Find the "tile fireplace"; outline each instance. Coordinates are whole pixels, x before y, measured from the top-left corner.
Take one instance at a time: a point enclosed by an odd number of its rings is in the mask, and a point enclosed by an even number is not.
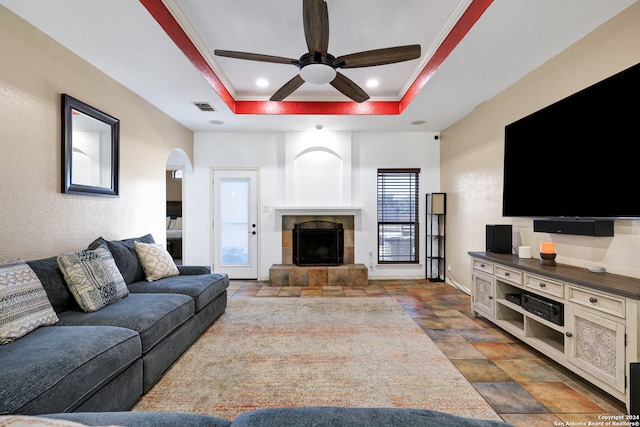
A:
[[[274,286],[296,286],[367,285],[368,281],[368,270],[364,264],[354,264],[354,225],[355,219],[354,215],[282,215],[282,264],[273,265],[269,271],[269,283]],[[294,235],[296,224],[303,224],[302,229],[312,230],[316,227],[332,228],[329,224],[336,224],[335,228],[340,229],[343,241],[342,262],[330,265],[325,261],[311,265],[297,265],[294,261]],[[326,252],[328,255],[330,251],[317,245],[315,251]],[[323,239],[333,239],[324,235]],[[333,234],[333,230],[328,230]]]

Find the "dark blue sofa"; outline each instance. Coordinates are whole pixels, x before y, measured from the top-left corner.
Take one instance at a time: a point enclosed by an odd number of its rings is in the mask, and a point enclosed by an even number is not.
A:
[[[226,275],[211,274],[209,267],[177,266],[181,274],[148,283],[134,248],[134,240],[153,244],[153,236],[147,236],[110,242],[99,237],[88,248],[93,249],[103,243],[109,248],[130,292],[128,296],[95,312],[85,312],[80,309],[69,289],[55,257],[27,262],[42,283],[59,320],[55,325],[41,327],[10,344],[0,346],[0,414],[21,414],[30,415],[69,412],[122,411],[132,408],[142,394],[148,391],[171,365],[226,309],[229,280]]]
[[[54,414],[45,417],[71,421],[91,426],[116,425],[126,427],[269,427],[383,427],[494,427],[507,427],[511,424],[496,421],[465,418],[431,410],[400,408],[354,408],[332,407],[299,407],[295,408],[283,408],[265,409],[246,412],[239,415],[232,421],[215,417],[195,414],[138,412]]]

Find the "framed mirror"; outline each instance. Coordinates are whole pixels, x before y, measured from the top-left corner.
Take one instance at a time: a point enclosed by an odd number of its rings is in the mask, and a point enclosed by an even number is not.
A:
[[[119,193],[119,120],[66,94],[62,94],[62,193],[117,197]]]

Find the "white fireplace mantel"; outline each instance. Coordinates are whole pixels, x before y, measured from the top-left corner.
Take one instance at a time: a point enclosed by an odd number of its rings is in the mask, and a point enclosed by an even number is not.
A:
[[[356,215],[361,213],[363,207],[357,206],[278,206],[274,208],[276,214],[285,215]]]

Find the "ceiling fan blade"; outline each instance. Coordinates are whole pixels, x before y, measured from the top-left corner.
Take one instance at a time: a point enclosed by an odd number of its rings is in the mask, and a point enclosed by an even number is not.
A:
[[[304,0],[303,5],[303,22],[306,41],[309,52],[320,52],[322,56],[326,56],[328,51],[329,33],[328,9],[325,0]]]
[[[283,57],[267,55],[250,53],[233,51],[223,50],[214,50],[214,55],[238,59],[257,61],[263,62],[276,63],[286,64],[299,65],[299,61],[296,59],[287,58]]]
[[[351,80],[342,74],[337,72],[335,79],[329,83],[339,91],[351,99],[359,103],[365,101],[370,98],[367,93]]]
[[[282,101],[292,93],[305,82],[299,74],[293,78],[282,86],[270,99],[270,101]]]
[[[365,67],[389,64],[406,61],[419,58],[421,54],[421,49],[419,44],[408,45],[365,51],[339,57],[334,62],[334,67],[338,68],[354,68]]]

